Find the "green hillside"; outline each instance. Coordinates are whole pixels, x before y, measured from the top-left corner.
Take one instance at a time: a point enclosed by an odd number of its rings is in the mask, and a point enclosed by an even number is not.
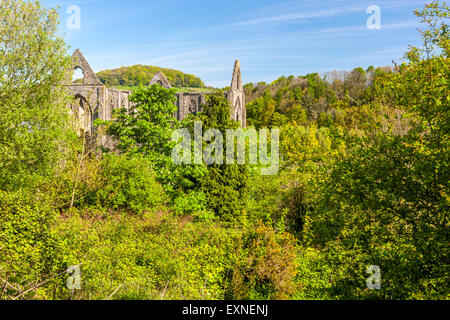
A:
[[[123,67],[116,69],[102,71],[96,74],[102,82],[108,85],[113,86],[130,87],[149,84],[154,76],[158,71],[162,71],[169,81],[172,86],[179,87],[202,88],[206,86],[201,79],[193,75],[184,73],[180,71],[176,70],[152,66],[134,65],[135,66]]]

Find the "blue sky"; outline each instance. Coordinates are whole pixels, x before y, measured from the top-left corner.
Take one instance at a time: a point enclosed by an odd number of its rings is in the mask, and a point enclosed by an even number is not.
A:
[[[408,45],[420,45],[420,37],[417,31],[420,22],[413,14],[414,9],[423,7],[427,1],[409,0],[356,1],[350,0],[283,1],[255,0],[236,1],[196,0],[191,1],[173,0],[158,1],[154,0],[43,0],[46,6],[60,6],[61,23],[60,30],[72,51],[79,47],[96,72],[128,65],[141,64],[172,68],[199,76],[207,85],[222,87],[230,84],[234,59],[240,59],[244,82],[271,82],[283,75],[304,75],[311,72],[325,72],[335,70],[350,70],[356,67],[381,66],[390,65],[392,60],[400,61]],[[370,15],[366,11],[370,5],[377,5],[381,10],[381,30],[369,30],[365,24]],[[79,6],[81,13],[81,28],[70,30],[67,26],[68,15],[67,8],[72,5]]]

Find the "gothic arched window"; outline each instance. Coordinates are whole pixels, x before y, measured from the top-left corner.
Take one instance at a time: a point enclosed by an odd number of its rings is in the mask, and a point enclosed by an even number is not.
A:
[[[80,66],[79,68],[78,66],[74,68],[74,70],[72,80],[73,83],[82,84],[84,84],[84,81],[85,77],[83,69],[82,70]]]
[[[236,101],[235,106],[235,119],[236,121],[240,121],[241,104],[240,99],[239,97]]]
[[[193,99],[192,99],[189,104],[188,108],[188,112],[194,114],[198,113],[197,112],[197,102]]]
[[[87,101],[83,96],[78,95],[75,97],[75,101],[72,108],[77,127],[80,133],[90,133],[92,126],[92,121],[90,107]]]

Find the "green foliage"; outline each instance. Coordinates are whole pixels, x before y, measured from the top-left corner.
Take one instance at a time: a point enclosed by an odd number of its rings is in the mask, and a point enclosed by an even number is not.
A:
[[[206,196],[206,201],[209,209],[214,212],[217,216],[226,221],[234,221],[238,220],[245,202],[249,170],[248,165],[234,164],[227,164],[225,159],[226,155],[224,151],[222,164],[212,164],[207,166],[207,173],[201,178],[201,188]],[[228,101],[224,96],[222,91],[207,97],[207,101],[198,117],[193,118],[184,122],[192,127],[192,121],[202,121],[204,133],[210,128],[219,130],[222,134],[224,141],[227,139],[226,129],[239,129],[239,123],[231,119],[231,108]]]
[[[207,195],[207,202],[208,208],[216,213],[222,219],[226,221],[237,221],[245,203],[246,189],[248,170],[244,165],[212,165],[208,167],[208,174],[204,176],[202,183],[202,188]]]
[[[49,205],[49,201],[41,194],[33,194],[20,191],[13,193],[0,191],[0,275],[9,285],[4,286],[5,290],[0,293],[0,298],[10,298],[17,295],[32,283],[37,283],[49,278],[56,272],[64,271],[63,256],[64,252],[62,240],[49,229],[57,217],[56,211]],[[36,297],[41,299],[50,298],[49,293],[31,291],[25,298]],[[58,284],[53,281],[52,286]]]
[[[305,125],[317,119],[321,113],[331,112],[337,103],[337,94],[333,88],[323,79],[317,74],[310,74],[304,77],[282,77],[268,85],[264,84],[258,84],[258,86],[249,85],[244,88],[248,100],[247,107],[247,119],[248,123],[256,128],[269,127],[279,127],[291,123]]]
[[[280,156],[282,168],[276,176],[259,176],[258,166],[217,164],[209,165],[175,165],[171,160],[173,130],[183,127],[193,134],[195,121],[202,121],[203,130],[219,129],[226,142],[226,130],[239,128],[239,124],[230,118],[230,104],[221,92],[209,96],[200,114],[188,116],[181,124],[175,118],[175,90],[167,90],[157,85],[139,89],[130,97],[134,105],[130,112],[119,110],[111,122],[98,122],[115,141],[118,153],[98,152],[83,141],[74,139],[67,121],[65,94],[59,84],[67,64],[63,42],[55,36],[56,14],[30,1],[1,1],[0,60],[0,121],[0,299],[138,299],[449,299],[449,168],[449,44],[448,29],[449,7],[434,1],[415,14],[429,27],[422,31],[424,48],[411,47],[404,57],[408,60],[394,68],[359,68],[343,73],[333,72],[322,78],[316,74],[282,77],[270,84],[262,83],[246,85],[248,120],[255,128],[281,126]],[[71,291],[65,288],[67,266],[81,264],[82,289]],[[368,290],[366,268],[371,265],[381,266],[381,290]],[[135,67],[133,81],[143,82],[148,73]],[[30,26],[28,34],[22,25]]]
[[[170,154],[172,147],[170,143],[171,134],[174,127],[176,127],[176,120],[173,116],[177,109],[174,103],[176,98],[173,90],[164,88],[158,85],[154,85],[147,87],[141,87],[131,95],[130,100],[134,104],[129,111],[125,109],[117,109],[114,115],[114,121],[109,122],[103,121],[96,121],[100,125],[107,125],[107,129],[106,133],[117,140],[117,149],[122,153],[133,154],[138,153],[148,157],[158,162],[164,161],[163,156]]]
[[[258,173],[253,171],[249,182],[249,194],[246,207],[246,211],[251,214],[248,218],[253,224],[260,220],[278,230],[282,231],[286,231],[294,235],[299,236],[303,228],[306,211],[305,202],[304,198],[307,191],[306,182],[306,177],[299,175],[297,170],[293,169],[286,169],[281,171],[276,175],[263,176]]]
[[[38,2],[4,0],[0,4],[0,121],[0,190],[14,190],[27,186],[34,187],[42,177],[49,177],[60,160],[71,133],[67,107],[68,96],[64,88],[59,84],[64,79],[70,63],[65,44],[57,34],[58,16],[56,10],[43,8]]]
[[[325,168],[326,172],[317,184],[315,206],[311,214],[311,229],[308,234],[313,235],[312,241],[318,245],[326,245],[329,249],[324,252],[336,272],[341,274],[331,288],[331,292],[339,297],[350,298],[421,299],[444,298],[448,296],[448,248],[447,244],[449,223],[448,164],[448,110],[449,93],[447,80],[449,75],[448,54],[448,40],[432,37],[424,31],[424,50],[412,48],[406,55],[410,62],[402,65],[398,71],[385,79],[387,85],[393,88],[398,94],[395,102],[402,107],[408,118],[409,131],[397,135],[390,125],[384,130],[367,131],[364,137],[349,136],[347,142],[348,150]],[[363,282],[364,265],[379,265],[383,271],[383,290],[366,292]],[[443,12],[436,9],[437,3],[433,3],[417,14],[430,24],[431,30],[440,24],[442,29],[432,35],[442,35],[447,27],[438,23],[439,19],[448,17],[448,8]],[[438,52],[436,56],[428,56],[426,52]],[[437,10],[439,14],[430,15],[430,11]],[[433,45],[438,45],[435,51]]]
[[[301,172],[316,172],[322,166],[332,157],[337,155],[345,150],[345,145],[342,139],[342,131],[338,130],[332,131],[327,128],[318,128],[313,125],[309,127],[293,125],[282,127],[281,136],[280,151],[284,157],[286,166],[290,166],[294,165]]]
[[[164,203],[164,193],[161,187],[156,181],[149,160],[143,157],[136,156],[129,158],[112,155],[106,155],[101,164],[101,173],[103,181],[100,187],[92,197],[95,199],[95,203],[103,207],[126,211],[131,211],[140,214]]]
[[[75,299],[104,299],[117,289],[112,299],[224,299],[225,295],[224,289],[229,287],[231,269],[234,264],[236,248],[235,243],[240,231],[223,228],[219,225],[202,222],[193,223],[185,219],[181,220],[172,216],[167,211],[148,213],[141,218],[117,215],[106,218],[99,216],[86,217],[82,212],[73,212],[66,220],[60,220],[55,229],[62,237],[68,239],[67,245],[71,252],[83,262],[82,270],[83,288],[75,293]]]
[[[267,127],[272,125],[274,115],[275,111],[275,101],[268,90],[266,90],[263,96],[251,102],[247,106],[247,111],[248,123],[256,128]]]
[[[135,65],[128,67],[122,67],[117,69],[101,71],[97,75],[102,82],[111,86],[133,86],[148,85],[151,81],[157,72],[162,71],[172,86],[178,87],[199,88],[205,87],[205,85],[201,79],[193,75],[183,73],[183,72],[171,69],[139,65]]]
[[[303,300],[308,300],[312,299],[317,300],[328,300],[337,299],[340,297],[333,294],[331,289],[334,284],[334,279],[339,273],[334,270],[335,266],[329,263],[324,254],[321,250],[309,247],[299,247],[297,256],[296,257],[296,262],[298,266],[298,272],[294,281],[299,289],[295,292],[294,299]],[[360,283],[365,283],[359,279],[358,279]]]
[[[449,71],[448,54],[448,27],[444,20],[448,18],[448,7],[434,1],[423,10],[415,13],[430,26],[422,31],[425,48],[412,48],[406,55],[408,62],[397,67],[393,72],[384,68],[355,69],[344,77],[342,81],[336,80],[324,87],[316,75],[308,75],[308,88],[298,96],[305,106],[316,106],[318,126],[284,125],[282,131],[281,151],[285,170],[298,170],[298,184],[288,185],[294,178],[273,177],[262,182],[257,178],[251,186],[251,207],[260,217],[264,215],[263,207],[267,206],[267,220],[275,226],[283,226],[301,239],[302,245],[297,255],[299,270],[296,281],[299,287],[294,297],[301,299],[448,299],[448,229],[449,225],[448,166]],[[260,124],[266,112],[273,113],[288,101],[285,93],[294,90],[281,87],[288,79],[282,78],[272,84],[277,91],[267,88],[263,95],[250,104],[253,124]],[[369,264],[381,266],[382,277],[381,290],[369,290],[366,286],[366,268]],[[327,97],[327,86],[336,93],[337,100],[331,95]],[[320,99],[324,99],[326,108],[318,109]],[[255,86],[246,86],[247,90],[255,90]],[[275,108],[270,102],[275,100]]]
[[[180,215],[207,214],[205,211],[206,205],[206,194],[202,191],[192,191],[187,194],[181,193],[174,199],[174,203],[173,207],[176,214]],[[207,215],[202,215],[205,217]]]
[[[136,104],[129,111],[121,109],[117,112],[113,121],[98,121],[97,124],[106,126],[106,132],[118,142],[116,147],[123,155],[130,156],[138,154],[148,159],[157,178],[163,185],[165,190],[172,200],[182,193],[200,189],[198,182],[205,173],[204,165],[192,165],[180,166],[172,162],[171,154],[176,142],[171,140],[173,131],[180,126],[174,115],[176,110],[174,90],[165,88],[158,85],[153,85],[146,88],[142,87],[133,93],[130,100]]]
[[[295,262],[296,246],[296,242],[292,235],[288,233],[275,233],[272,228],[259,224],[255,229],[246,233],[242,239],[239,247],[237,263],[233,273],[232,289],[234,299],[249,299],[253,300],[270,299],[289,299],[295,291],[295,284],[294,279],[297,273],[297,266]]]

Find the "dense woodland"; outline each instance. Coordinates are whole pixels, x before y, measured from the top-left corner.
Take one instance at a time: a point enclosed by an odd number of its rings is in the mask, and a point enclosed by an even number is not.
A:
[[[282,77],[270,84],[246,84],[248,126],[258,128],[280,128],[280,169],[277,175],[260,176],[261,165],[174,165],[170,156],[175,142],[170,139],[175,128],[193,129],[193,121],[202,121],[204,129],[215,128],[222,132],[239,126],[230,116],[230,105],[220,92],[210,95],[200,114],[191,115],[181,122],[173,119],[175,92],[156,85],[138,88],[130,99],[136,103],[132,114],[120,109],[112,122],[96,121],[97,132],[116,138],[117,152],[96,147],[95,141],[78,136],[67,110],[69,97],[64,87],[58,85],[70,69],[70,61],[64,41],[57,36],[57,12],[23,0],[5,0],[1,2],[0,57],[0,299],[448,299],[450,286],[449,249],[449,78],[449,8],[443,2],[433,2],[414,13],[422,22],[423,47],[410,47],[403,61],[389,68],[355,69],[349,72]],[[80,265],[82,279],[80,291],[66,289],[67,267]],[[366,283],[370,264],[381,268],[381,290],[369,290]],[[172,81],[179,78],[166,74]]]
[[[201,79],[193,75],[184,73],[176,70],[151,66],[136,65],[128,67],[122,67],[117,69],[101,71],[102,72],[97,73],[98,78],[105,84],[110,86],[131,87],[142,85],[148,85],[158,71],[162,71],[172,86],[181,88],[182,87],[202,88],[206,86]]]

